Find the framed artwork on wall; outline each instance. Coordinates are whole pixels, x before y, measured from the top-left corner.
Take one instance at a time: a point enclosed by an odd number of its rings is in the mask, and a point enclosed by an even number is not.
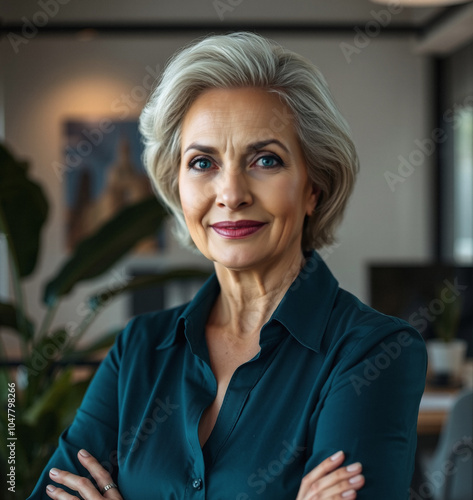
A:
[[[88,120],[80,119],[68,119],[63,123],[64,139],[64,157],[66,166],[63,187],[66,206],[65,237],[65,244],[68,251],[72,251],[78,242],[95,231],[125,207],[152,195],[152,187],[141,160],[143,149],[137,121],[115,121],[105,118]],[[166,245],[164,230],[159,230],[154,237],[144,239],[135,247],[134,252],[140,254],[152,254],[164,249]]]

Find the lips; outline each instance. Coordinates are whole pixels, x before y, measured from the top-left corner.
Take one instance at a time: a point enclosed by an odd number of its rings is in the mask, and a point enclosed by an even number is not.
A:
[[[215,223],[211,225],[212,228],[216,233],[225,238],[232,239],[237,239],[244,238],[253,234],[260,230],[267,223],[251,220],[240,220],[236,221],[224,221]]]

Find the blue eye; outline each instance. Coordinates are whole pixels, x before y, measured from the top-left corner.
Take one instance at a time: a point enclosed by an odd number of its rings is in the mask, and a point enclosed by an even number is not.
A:
[[[211,168],[212,164],[212,163],[209,159],[205,158],[196,158],[189,163],[189,167],[198,170],[207,170]]]
[[[282,165],[282,161],[276,157],[271,155],[272,156],[268,155],[267,156],[263,156],[258,159],[256,163],[258,167],[259,166],[265,168],[272,168],[277,167]]]

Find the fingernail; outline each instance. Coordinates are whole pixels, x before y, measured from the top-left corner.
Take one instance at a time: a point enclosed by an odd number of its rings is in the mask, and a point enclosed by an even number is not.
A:
[[[56,488],[56,487],[52,485],[48,485],[46,488],[48,491],[53,492]]]
[[[363,476],[362,475],[358,475],[354,477],[349,479],[349,482],[353,484],[356,483],[360,482],[361,481]]]
[[[54,476],[58,475],[59,471],[55,468],[52,468],[50,471],[50,475]]]
[[[346,497],[351,496],[355,493],[355,490],[349,490],[342,493],[342,497]]]
[[[90,455],[86,450],[82,449],[78,452],[84,457],[89,457]]]
[[[343,453],[343,451],[339,451],[337,452],[330,457],[331,460],[334,461],[341,457]]]
[[[358,463],[354,463],[348,466],[347,466],[346,470],[349,472],[353,472],[361,469],[361,463],[357,462]]]

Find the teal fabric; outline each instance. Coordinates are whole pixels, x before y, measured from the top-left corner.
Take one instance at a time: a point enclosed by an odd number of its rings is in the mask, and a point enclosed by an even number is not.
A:
[[[202,412],[214,399],[218,385],[211,370],[204,336],[206,319],[220,290],[216,275],[212,275],[189,304],[132,318],[98,369],[72,424],[61,435],[58,446],[29,499],[47,499],[48,469],[55,467],[88,476],[76,457],[79,448],[86,448],[110,471],[125,500],[191,499],[230,500],[266,499],[294,500],[303,476],[331,454],[344,449],[347,464],[357,461],[362,463],[367,485],[358,493],[358,499],[397,500],[407,497],[414,464],[418,407],[425,383],[426,349],[420,334],[402,320],[386,316],[375,311],[341,288],[317,252],[312,252],[300,273],[261,332],[259,354],[236,370],[231,380],[215,426],[202,450],[198,443],[198,423]]]

